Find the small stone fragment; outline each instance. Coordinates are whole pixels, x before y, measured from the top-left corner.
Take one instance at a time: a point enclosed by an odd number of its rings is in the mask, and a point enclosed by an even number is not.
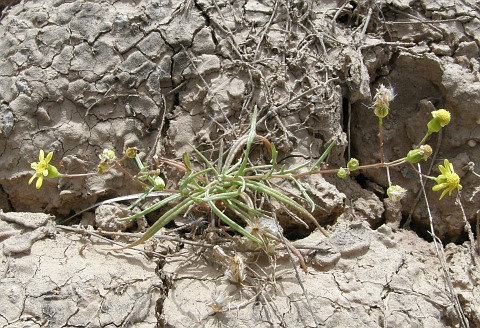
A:
[[[96,226],[102,230],[112,232],[125,231],[134,225],[135,221],[134,220],[122,221],[118,220],[127,217],[133,214],[125,207],[127,206],[116,204],[106,204],[98,207],[95,211],[95,222]]]
[[[48,221],[54,220],[54,217],[50,215],[42,213],[17,212],[9,212],[5,213],[0,208],[0,219],[6,222],[15,223],[19,224],[27,228],[36,229],[47,224]]]

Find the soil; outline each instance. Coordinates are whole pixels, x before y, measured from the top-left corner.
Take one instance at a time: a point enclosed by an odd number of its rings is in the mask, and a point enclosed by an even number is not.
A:
[[[4,327],[279,327],[446,327],[480,327],[480,282],[478,231],[479,176],[474,165],[479,162],[480,122],[480,4],[469,0],[452,2],[432,0],[334,1],[98,0],[1,1],[0,80],[0,324]],[[400,204],[386,198],[387,177],[384,170],[361,170],[340,181],[336,176],[311,176],[302,180],[317,206],[313,217],[332,234],[328,237],[278,211],[279,222],[294,247],[277,249],[273,256],[247,251],[238,235],[223,247],[223,261],[200,232],[195,236],[178,228],[173,236],[164,233],[187,224],[191,218],[181,218],[138,249],[118,250],[159,216],[149,216],[127,226],[115,219],[129,215],[125,205],[106,204],[82,213],[71,220],[66,219],[104,200],[142,192],[140,186],[117,171],[78,179],[45,179],[40,191],[28,183],[40,149],[55,153],[52,163],[65,173],[95,172],[99,154],[107,147],[121,155],[128,147],[138,147],[145,162],[155,166],[155,155],[180,161],[185,152],[192,153],[191,143],[214,162],[222,145],[227,147],[248,131],[254,106],[259,112],[257,131],[277,146],[280,163],[288,167],[317,159],[331,142],[336,141],[325,168],[338,168],[353,156],[365,165],[379,162],[378,121],[370,107],[375,89],[383,84],[393,88],[396,95],[384,124],[383,140],[386,160],[401,158],[422,139],[433,109],[445,108],[453,114],[451,123],[428,140],[434,149],[434,158],[422,163],[422,172],[438,175],[437,165],[449,158],[461,179],[462,193],[441,199],[430,181],[426,184],[427,207],[417,173],[407,165],[390,170],[391,180],[409,190]],[[229,260],[245,265],[245,278],[240,285],[228,279]],[[172,168],[160,166],[168,187],[174,187],[183,176]],[[280,189],[301,195],[291,183],[276,182]],[[304,272],[292,248],[302,252],[309,273]],[[262,150],[257,146],[253,155],[263,159]]]

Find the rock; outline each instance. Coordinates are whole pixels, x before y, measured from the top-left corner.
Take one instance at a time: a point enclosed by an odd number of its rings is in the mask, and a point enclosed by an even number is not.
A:
[[[435,43],[430,46],[433,52],[434,53],[439,56],[451,56],[453,52],[451,48],[447,44],[443,43],[438,43],[440,44]]]
[[[9,212],[5,213],[0,208],[0,220],[6,222],[15,223],[30,229],[36,229],[40,227],[45,226],[47,222],[51,221],[55,218],[50,215],[42,213],[14,212]]]
[[[459,44],[457,49],[455,53],[455,56],[465,56],[470,59],[471,58],[480,56],[479,55],[479,48],[476,42],[474,41],[470,41],[472,42],[462,42]]]
[[[120,219],[129,217],[133,213],[126,208],[128,207],[117,204],[107,204],[101,205],[95,210],[95,225],[100,229],[104,231],[116,232],[120,232],[125,231],[131,227],[134,226],[135,222],[134,220],[122,221]]]

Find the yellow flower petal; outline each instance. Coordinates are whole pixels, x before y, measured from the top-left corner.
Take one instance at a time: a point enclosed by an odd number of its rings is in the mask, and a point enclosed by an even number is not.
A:
[[[41,174],[38,178],[37,182],[36,183],[36,189],[40,189],[42,185],[43,181],[43,177]]]
[[[445,189],[442,193],[439,199],[440,200],[445,196],[448,191],[448,189]],[[451,192],[450,193],[451,195]]]
[[[51,152],[47,155],[46,159],[46,163],[49,163],[53,156],[53,152]]]
[[[433,192],[434,191],[438,191],[449,186],[448,185],[447,183],[440,183],[442,184],[438,184],[432,187]]]
[[[442,175],[445,175],[449,173],[448,169],[447,168],[448,166],[439,165],[439,167],[438,165],[440,172],[441,170]]]

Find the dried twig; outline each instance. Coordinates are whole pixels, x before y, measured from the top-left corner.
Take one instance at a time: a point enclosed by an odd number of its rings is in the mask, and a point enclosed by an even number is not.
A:
[[[480,268],[478,260],[478,255],[475,244],[475,238],[472,231],[470,224],[467,219],[464,208],[461,201],[461,193],[459,192],[458,191],[456,199],[456,203],[460,208],[462,213],[462,217],[464,221],[465,225],[465,227],[464,228],[468,235],[470,244],[469,250],[470,252],[471,258],[477,270]]]
[[[454,307],[459,317],[461,326],[465,328],[469,328],[469,323],[464,313],[457,295],[455,291],[452,283],[450,274],[448,270],[443,251],[443,246],[440,241],[435,234],[433,219],[428,200],[422,175],[418,174],[422,190],[426,204],[430,225],[431,235],[432,235],[436,253],[439,260],[444,273],[445,279],[447,284]],[[421,174],[421,167],[418,163],[418,170]]]
[[[429,175],[432,170],[439,151],[442,140],[442,138],[443,134],[441,130],[438,134],[437,144],[436,145],[434,153],[431,157],[431,161],[426,174]],[[412,220],[413,214],[420,200],[422,193],[422,191],[418,191],[417,195],[415,199],[406,221],[403,225],[402,228],[408,228],[410,225]]]

